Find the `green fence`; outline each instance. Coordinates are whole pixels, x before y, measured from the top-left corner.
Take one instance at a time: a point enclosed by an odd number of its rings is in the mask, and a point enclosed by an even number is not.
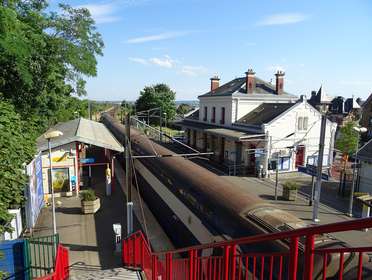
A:
[[[29,278],[30,279],[43,276],[53,272],[55,263],[56,250],[59,243],[59,235],[58,234],[54,235],[39,237],[33,237],[25,239],[26,244],[25,249],[25,261],[28,265],[27,269]]]

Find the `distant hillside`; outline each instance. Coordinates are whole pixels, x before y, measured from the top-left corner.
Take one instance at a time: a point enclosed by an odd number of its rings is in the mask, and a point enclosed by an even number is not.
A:
[[[175,102],[177,106],[181,104],[187,104],[193,107],[198,107],[199,105],[199,101],[197,100],[179,100]]]

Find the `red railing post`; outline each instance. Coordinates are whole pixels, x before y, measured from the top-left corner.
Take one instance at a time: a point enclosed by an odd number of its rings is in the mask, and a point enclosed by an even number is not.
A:
[[[194,261],[195,257],[195,252],[196,254],[195,250],[190,250],[189,253],[189,280],[195,280],[195,273],[194,275],[195,265]]]
[[[172,253],[166,253],[166,280],[172,280],[173,273],[172,268]]]
[[[231,280],[235,280],[236,276],[236,258],[237,260],[236,251],[236,244],[235,244],[231,246],[231,266],[230,264],[231,270]]]
[[[298,244],[299,238],[297,235],[296,237],[292,237],[290,241],[289,261],[288,264],[288,279],[291,280],[295,280],[297,279],[297,275],[298,255]]]
[[[304,272],[303,279],[306,280],[312,280],[314,261],[314,235],[307,235],[306,238],[305,248],[304,257]]]
[[[223,269],[224,267],[223,274],[223,280],[229,280],[229,266],[230,250],[231,246],[228,246],[228,245],[224,247],[224,255],[223,262],[224,264]]]
[[[156,255],[152,255],[152,280],[158,280],[158,274],[157,270],[158,266],[158,259]]]

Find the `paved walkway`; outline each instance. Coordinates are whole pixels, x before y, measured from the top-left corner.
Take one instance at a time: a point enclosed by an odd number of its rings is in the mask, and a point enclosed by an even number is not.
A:
[[[278,200],[274,201],[274,189],[275,185],[269,181],[263,181],[257,178],[245,177],[239,177],[225,176],[224,178],[232,182],[236,183],[238,187],[248,192],[254,193],[263,199],[275,205],[281,209],[291,213],[308,223],[312,225],[312,206],[309,206],[307,198],[303,194],[298,194],[297,201],[286,201],[281,198],[282,190],[279,186],[278,195]],[[366,246],[366,244],[372,244],[372,229],[367,232],[359,231],[343,232],[332,234],[336,237],[354,246]],[[346,221],[352,219],[341,212],[333,208],[321,203],[319,211],[320,224],[325,224]]]

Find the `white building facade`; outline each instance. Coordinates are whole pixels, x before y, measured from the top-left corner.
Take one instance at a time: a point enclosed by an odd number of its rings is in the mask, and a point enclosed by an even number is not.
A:
[[[296,171],[298,166],[316,163],[319,146],[321,115],[318,111],[308,103],[304,97],[299,100],[297,96],[284,92],[284,72],[276,72],[276,84],[267,83],[256,77],[252,70],[248,70],[245,77],[235,79],[221,86],[217,77],[211,78],[211,91],[198,97],[199,101],[199,112],[193,114],[179,123],[185,131],[187,143],[201,150],[214,152],[213,158],[217,163],[226,166],[230,172],[232,168],[244,175],[255,175],[259,173],[270,174],[276,165],[276,160],[279,155],[279,172],[286,172]],[[337,124],[327,121],[323,164],[327,165],[331,163],[333,156],[334,137]]]

